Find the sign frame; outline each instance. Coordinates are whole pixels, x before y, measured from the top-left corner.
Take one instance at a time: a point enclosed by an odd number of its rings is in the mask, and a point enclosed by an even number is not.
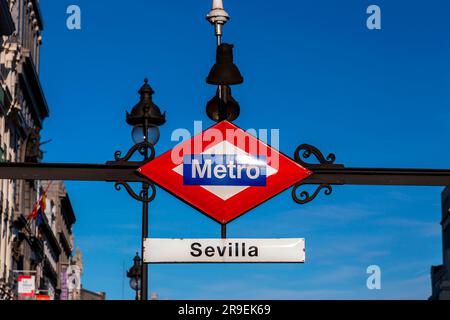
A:
[[[239,238],[229,238],[225,239],[215,238],[198,238],[194,239],[178,238],[148,238],[144,240],[143,251],[143,263],[149,265],[183,264],[306,264],[306,253],[305,238],[279,238],[261,239]],[[274,260],[268,260],[252,261],[239,261],[235,260],[225,261],[201,261],[203,260],[196,261],[192,257],[193,261],[174,261],[167,259],[167,261],[156,261],[152,262],[148,257],[150,248],[152,246],[151,242],[158,242],[161,247],[167,248],[167,246],[170,242],[174,243],[183,241],[188,243],[193,242],[208,242],[216,245],[221,244],[224,242],[260,242],[261,246],[265,241],[267,246],[272,246],[276,245],[276,242],[285,242],[285,244],[291,242],[293,247],[294,245],[301,250],[299,253],[298,261],[295,261],[293,257],[282,262],[282,258],[274,258]],[[281,243],[277,246],[280,247]]]

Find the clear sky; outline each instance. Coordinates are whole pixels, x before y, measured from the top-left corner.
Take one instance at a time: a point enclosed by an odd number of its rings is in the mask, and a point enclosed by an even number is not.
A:
[[[347,166],[450,168],[450,151],[448,147],[450,110],[450,5],[447,0],[409,1],[260,0],[225,0],[225,7],[233,19],[225,28],[224,41],[235,44],[235,59],[245,78],[245,83],[233,89],[233,95],[241,104],[241,116],[235,123],[242,128],[280,128],[282,152],[291,156],[300,143],[312,143],[325,153],[335,152],[338,162]],[[173,1],[42,0],[41,5],[45,23],[40,76],[52,114],[45,124],[44,139],[53,139],[45,148],[45,162],[103,163],[112,159],[116,150],[126,151],[132,146],[130,127],[125,124],[125,114],[138,100],[137,91],[147,76],[156,92],[153,100],[167,113],[168,123],[162,128],[157,151],[160,155],[174,146],[169,137],[175,128],[192,129],[194,120],[203,120],[206,127],[214,124],[205,116],[205,104],[214,94],[215,88],[205,83],[205,78],[214,61],[215,45],[212,27],[204,20],[212,1]],[[440,210],[440,187],[396,187],[336,186],[332,196],[319,196],[312,204],[297,206],[286,192],[230,224],[229,237],[306,237],[307,263],[303,265],[166,265],[149,267],[149,287],[163,299],[325,299],[428,298],[430,292],[429,267],[441,263]],[[134,299],[124,274],[140,244],[141,207],[125,193],[117,191],[109,183],[69,182],[67,186],[77,217],[74,237],[84,256],[83,286],[91,290],[106,291],[109,299]],[[157,200],[150,206],[150,236],[155,237],[220,237],[220,226],[165,192],[158,189]],[[72,32],[66,28],[66,9],[71,4],[80,5],[82,12],[82,30]],[[372,292],[366,288],[366,268],[374,263],[382,269],[382,290]],[[371,4],[380,5],[382,12],[382,30],[368,30],[366,9]]]

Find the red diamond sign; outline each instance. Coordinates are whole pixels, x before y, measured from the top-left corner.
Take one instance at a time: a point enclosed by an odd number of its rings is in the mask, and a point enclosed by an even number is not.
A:
[[[301,166],[276,150],[229,122],[223,121],[191,139],[180,144],[170,151],[151,161],[137,170],[143,175],[161,187],[221,224],[228,223],[299,182],[310,176],[312,172]]]

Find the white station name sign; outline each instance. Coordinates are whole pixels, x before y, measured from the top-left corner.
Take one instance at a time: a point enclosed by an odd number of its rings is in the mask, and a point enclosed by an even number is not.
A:
[[[303,238],[280,239],[161,239],[151,238],[144,241],[144,263],[156,264],[161,263],[305,263],[305,242]]]

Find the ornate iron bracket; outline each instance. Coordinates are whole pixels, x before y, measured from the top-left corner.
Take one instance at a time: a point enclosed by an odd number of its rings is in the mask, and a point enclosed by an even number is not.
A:
[[[130,161],[129,161],[137,151],[138,152],[143,156],[147,155],[147,159],[141,163],[143,164],[149,161],[154,160],[155,156],[155,151],[154,147],[151,143],[147,142],[143,142],[135,145],[130,149],[124,157],[122,157],[122,152],[120,151],[116,151],[115,154],[115,161],[111,163],[120,164],[127,164],[132,162]]]
[[[145,183],[143,188],[139,194],[137,194],[127,182],[123,181],[119,181],[115,183],[115,188],[118,192],[119,191],[124,187],[130,196],[136,200],[141,202],[144,203],[149,203],[153,201],[155,199],[156,195],[156,188],[154,184],[152,183]],[[150,193],[149,194],[148,189],[152,189]]]
[[[321,151],[317,148],[311,145],[307,144],[302,144],[296,149],[294,157],[295,161],[306,168],[310,169],[314,172],[314,169],[339,168],[344,168],[344,166],[339,164],[335,164],[336,156],[332,153],[325,157]],[[320,184],[312,194],[306,190],[300,191],[298,190],[305,184],[302,182],[295,185],[292,191],[292,196],[294,201],[299,204],[306,204],[312,201],[319,195],[322,190],[324,190],[324,194],[328,196],[332,194],[332,188],[331,184]],[[310,158],[313,154],[319,163],[309,163],[305,161],[305,160]]]
[[[300,183],[296,185],[295,185],[292,191],[292,196],[294,201],[299,204],[303,205],[308,203],[314,200],[319,194],[322,190],[325,190],[325,195],[330,196],[332,192],[332,186],[328,184],[323,184],[318,187],[317,188],[315,192],[311,195],[308,191],[304,190],[299,193],[298,194],[298,189],[304,185]]]
[[[325,158],[321,151],[317,148],[311,145],[307,144],[302,144],[296,149],[294,157],[295,161],[301,165],[309,169],[320,168],[334,168],[339,167],[343,168],[343,165],[333,164],[336,160],[336,156],[332,153]],[[311,157],[313,154],[319,163],[319,164],[308,163],[303,159],[307,159]]]
[[[122,157],[122,151],[115,151],[115,161],[109,162],[107,164],[126,165],[131,164],[141,166],[150,161],[154,160],[155,156],[155,151],[154,147],[151,143],[144,141],[144,142],[136,144],[130,149],[124,157]],[[156,189],[155,185],[151,182],[144,182],[142,185],[142,189],[139,194],[135,192],[128,182],[124,180],[120,180],[115,183],[115,188],[117,191],[121,191],[123,187],[132,198],[143,203],[150,203],[155,199],[156,195]],[[144,161],[138,162],[129,161],[137,152],[144,157]],[[148,192],[150,188],[151,192]]]

